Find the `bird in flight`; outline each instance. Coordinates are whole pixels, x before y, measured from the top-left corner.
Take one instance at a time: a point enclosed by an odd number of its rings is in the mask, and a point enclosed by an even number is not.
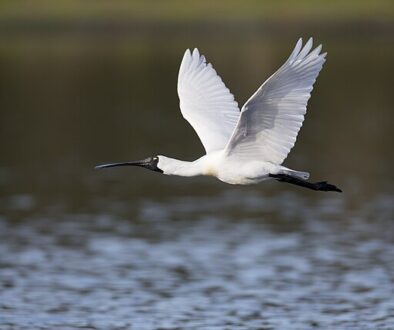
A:
[[[270,77],[265,81],[247,101],[240,110],[233,96],[213,67],[196,48],[191,52],[188,48],[183,57],[179,72],[177,87],[182,115],[193,126],[205,149],[206,155],[192,162],[179,160],[160,155],[137,161],[97,165],[97,169],[121,166],[137,166],[168,175],[175,175],[188,177],[201,175],[217,177],[221,181],[231,184],[253,184],[270,179],[288,183],[319,191],[333,191],[342,192],[339,188],[326,182],[308,182],[309,173],[290,169],[281,165],[294,145],[305,116],[307,103],[315,81],[325,61],[326,53],[321,53],[321,45],[312,50],[312,37],[304,45],[300,38],[286,62]]]

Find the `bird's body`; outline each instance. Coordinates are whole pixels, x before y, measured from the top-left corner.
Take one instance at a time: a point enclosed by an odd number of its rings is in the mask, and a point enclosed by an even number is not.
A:
[[[175,175],[188,177],[201,175],[206,176],[213,176],[226,183],[233,184],[239,184],[244,185],[258,183],[269,178],[269,174],[286,174],[293,173],[306,179],[308,175],[306,172],[293,171],[282,166],[262,161],[255,160],[243,163],[236,160],[232,161],[226,158],[224,150],[213,152],[191,162],[183,161],[158,155],[159,159],[157,166],[162,170],[164,174],[171,175]]]
[[[117,166],[141,166],[168,175],[175,175],[188,177],[200,175],[213,176],[224,182],[231,184],[253,184],[268,179],[274,179],[316,190],[331,191],[341,191],[336,187],[325,182],[310,183],[306,181],[310,173],[291,170],[281,165],[294,145],[299,130],[303,123],[307,102],[318,74],[324,64],[326,53],[320,54],[321,46],[312,50],[312,38],[303,47],[301,38],[286,62],[254,93],[240,110],[236,101],[214,69],[196,49],[192,52],[186,51],[181,64],[178,79],[178,92],[182,115],[196,131],[206,151],[206,155],[192,162],[178,160],[160,155],[140,161],[100,165],[98,169]]]

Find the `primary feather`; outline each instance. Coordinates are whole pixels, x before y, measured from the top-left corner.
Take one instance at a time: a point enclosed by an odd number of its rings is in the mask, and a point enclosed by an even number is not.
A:
[[[306,111],[307,102],[310,97],[313,85],[325,61],[325,53],[320,55],[321,45],[312,51],[312,37],[302,49],[302,39],[299,39],[293,51],[288,59],[250,98],[242,108],[239,120],[225,151],[226,156],[243,161],[258,160],[264,161],[279,165],[283,162],[294,145],[299,131],[302,125]]]
[[[206,63],[205,57],[199,54],[199,50],[195,49],[192,53],[188,49],[185,53],[180,67],[178,79],[178,93],[180,101],[180,106],[183,117],[190,123],[198,135],[205,149],[207,154],[217,150],[223,150],[231,136],[237,123],[240,113],[238,105],[233,96],[218,75],[210,63]]]

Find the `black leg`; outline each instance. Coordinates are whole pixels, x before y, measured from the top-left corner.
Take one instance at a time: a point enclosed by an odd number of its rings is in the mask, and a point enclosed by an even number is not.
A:
[[[269,176],[279,181],[280,182],[285,182],[296,185],[304,187],[310,189],[318,191],[332,191],[343,192],[339,188],[334,185],[327,183],[326,181],[313,183],[285,174],[269,174]]]

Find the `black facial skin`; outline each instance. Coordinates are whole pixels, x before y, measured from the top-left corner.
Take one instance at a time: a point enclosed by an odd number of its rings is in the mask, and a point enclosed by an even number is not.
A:
[[[148,164],[150,165],[143,166],[148,169],[156,172],[163,173],[163,171],[157,166],[159,161],[159,158],[156,156],[154,156],[147,159],[149,160]]]
[[[113,167],[128,166],[137,166],[145,168],[156,172],[163,173],[163,171],[159,168],[157,166],[159,160],[157,156],[152,156],[154,157],[150,157],[143,160],[127,162],[117,163],[105,164],[96,166],[95,169],[100,169]]]

